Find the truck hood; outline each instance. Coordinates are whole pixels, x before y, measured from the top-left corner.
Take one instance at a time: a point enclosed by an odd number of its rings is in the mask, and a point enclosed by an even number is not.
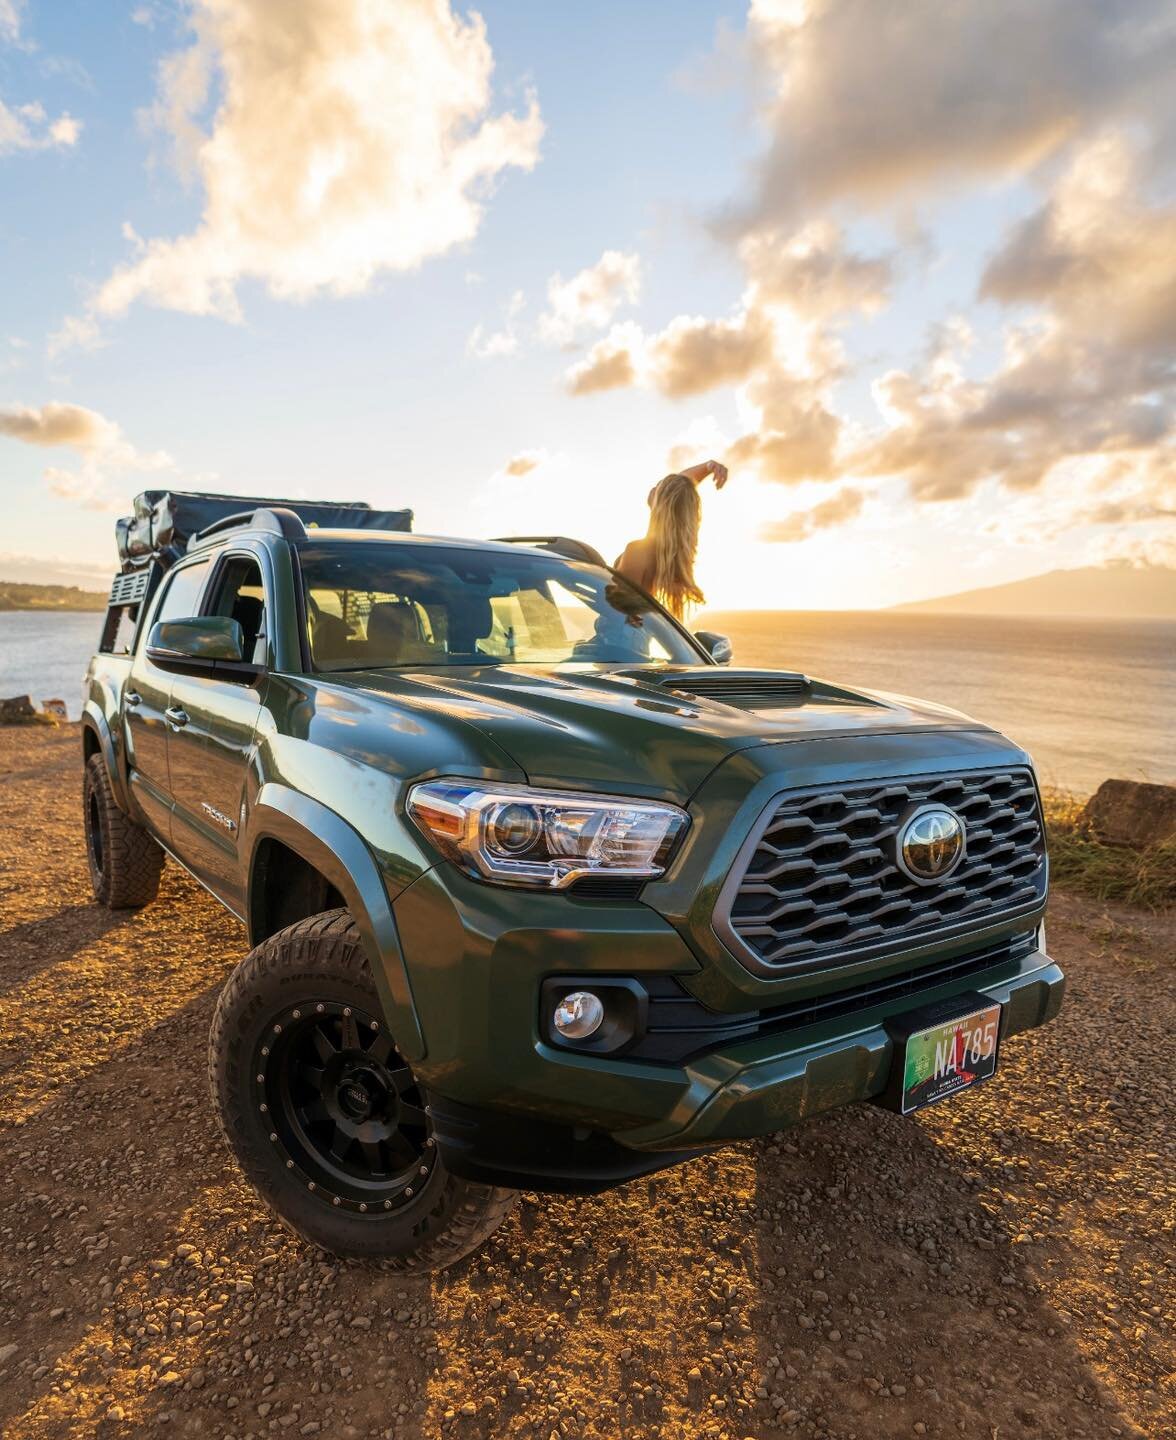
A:
[[[327,683],[422,715],[432,711],[439,721],[471,723],[511,757],[532,783],[645,795],[685,802],[718,764],[737,751],[753,746],[854,734],[988,729],[955,710],[883,692],[852,691],[810,678],[796,692],[750,708],[731,699],[693,695],[686,687],[701,675],[709,685],[788,678],[786,672],[692,667],[565,664],[550,667],[501,665],[404,668],[331,674]]]

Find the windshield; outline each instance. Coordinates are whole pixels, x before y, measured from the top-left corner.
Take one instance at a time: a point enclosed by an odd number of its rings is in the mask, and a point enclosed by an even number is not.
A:
[[[315,669],[322,671],[431,665],[520,664],[553,665],[567,662],[658,663],[698,663],[699,655],[665,614],[632,585],[598,566],[548,555],[381,542],[310,543],[299,547],[310,650]]]

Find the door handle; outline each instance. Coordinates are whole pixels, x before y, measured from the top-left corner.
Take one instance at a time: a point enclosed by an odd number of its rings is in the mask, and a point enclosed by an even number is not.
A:
[[[176,707],[170,707],[165,712],[165,717],[171,726],[177,729],[184,728],[189,722],[189,716],[182,708]]]
[[[124,695],[125,703],[128,708],[134,708],[141,704],[142,696],[137,692],[133,691],[129,691]]]

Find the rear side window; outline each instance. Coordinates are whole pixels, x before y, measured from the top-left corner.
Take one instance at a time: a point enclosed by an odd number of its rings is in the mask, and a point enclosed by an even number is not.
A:
[[[194,617],[199,613],[199,599],[210,561],[206,558],[177,570],[170,577],[154,618],[155,622]]]
[[[131,654],[140,607],[139,605],[123,605],[110,608],[107,613],[99,646],[100,652],[118,655]]]

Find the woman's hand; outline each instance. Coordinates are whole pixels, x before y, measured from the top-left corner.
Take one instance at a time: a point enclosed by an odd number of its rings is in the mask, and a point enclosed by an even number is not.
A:
[[[697,484],[701,482],[709,476],[713,476],[715,481],[716,489],[722,489],[728,478],[728,468],[716,460],[712,459],[694,466],[684,469],[679,472]]]

